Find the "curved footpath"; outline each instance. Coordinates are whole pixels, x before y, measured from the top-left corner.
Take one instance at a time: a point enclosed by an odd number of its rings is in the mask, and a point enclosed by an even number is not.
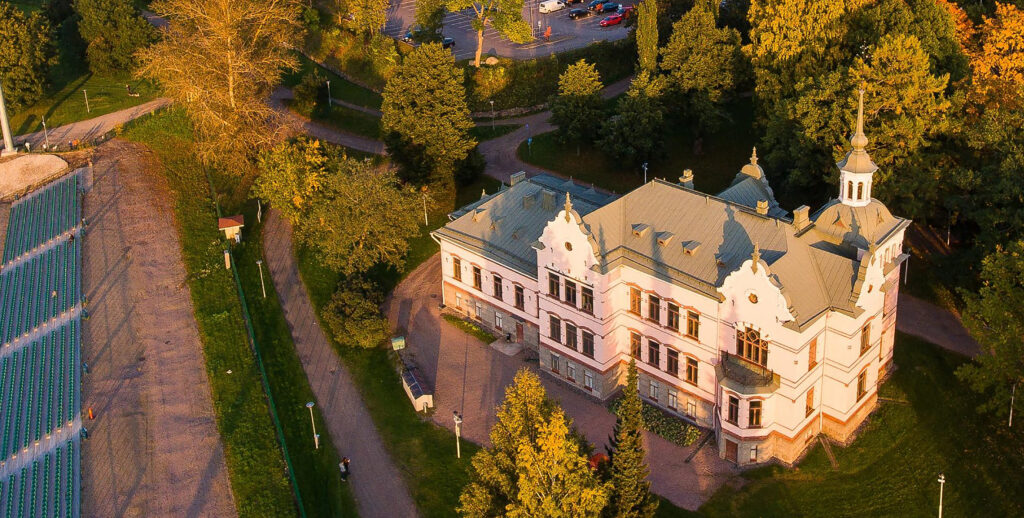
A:
[[[48,135],[41,131],[26,134],[15,137],[15,146],[23,146],[27,141],[33,149],[41,149],[48,139],[51,145],[63,147],[72,141],[90,141],[99,137],[130,121],[172,104],[172,99],[166,98],[159,98],[143,104],[85,120],[71,123],[47,130]]]

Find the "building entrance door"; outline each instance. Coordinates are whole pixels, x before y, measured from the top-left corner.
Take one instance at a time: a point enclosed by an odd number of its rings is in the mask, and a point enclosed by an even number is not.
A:
[[[516,343],[522,343],[524,338],[524,328],[522,322],[516,322]]]
[[[738,444],[727,439],[725,440],[726,452],[726,460],[736,463],[738,462]]]

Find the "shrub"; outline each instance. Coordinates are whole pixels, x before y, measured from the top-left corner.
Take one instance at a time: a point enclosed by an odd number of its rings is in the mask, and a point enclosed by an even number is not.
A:
[[[312,111],[313,107],[320,103],[325,83],[325,78],[318,68],[314,68],[311,72],[304,74],[299,84],[295,86],[293,90],[296,109],[303,113],[307,113]]]
[[[321,317],[338,343],[366,348],[379,347],[389,336],[390,325],[381,313],[379,308],[384,298],[383,291],[377,284],[362,278],[349,278],[341,281],[336,292],[322,310]]]
[[[645,429],[679,446],[689,446],[695,443],[701,436],[701,430],[697,427],[678,418],[669,415],[654,405],[644,401],[642,411]],[[614,413],[621,400],[621,396],[609,403],[609,409]]]

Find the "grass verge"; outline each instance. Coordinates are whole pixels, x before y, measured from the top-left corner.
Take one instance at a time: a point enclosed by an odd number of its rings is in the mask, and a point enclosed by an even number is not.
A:
[[[304,117],[341,131],[351,133],[373,139],[381,139],[381,119],[372,115],[345,106],[333,105],[328,108],[324,103],[318,103],[314,105],[289,101],[287,104],[289,109]]]
[[[470,137],[474,138],[479,142],[496,138],[507,134],[520,128],[522,125],[514,124],[501,124],[492,126],[489,122],[478,121],[476,126],[470,129],[469,133]]]
[[[450,323],[460,330],[476,338],[485,343],[491,343],[499,338],[472,322],[451,314],[445,313],[441,317]]]
[[[283,75],[283,85],[292,88],[299,84],[304,76],[316,70],[330,82],[330,94],[332,98],[346,101],[361,106],[379,109],[383,100],[380,94],[362,87],[348,80],[321,66],[304,55],[298,53],[298,58],[300,66],[295,70]],[[325,100],[328,93],[326,84],[324,84],[321,92]]]

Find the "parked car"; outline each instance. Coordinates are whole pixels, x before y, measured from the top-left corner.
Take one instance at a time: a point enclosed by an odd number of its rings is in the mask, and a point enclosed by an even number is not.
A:
[[[628,17],[632,13],[635,8],[636,7],[632,6],[620,5],[617,11],[620,14],[626,15]]]
[[[549,13],[553,12],[558,11],[565,8],[566,4],[564,0],[547,0],[539,3],[539,13]]]
[[[583,3],[583,0],[566,0],[566,4],[569,5],[580,3]]]
[[[597,10],[597,7],[603,5],[605,2],[605,0],[591,0],[587,5],[587,9],[591,11],[593,11]]]
[[[586,17],[590,14],[586,9],[578,8],[571,9],[568,14],[568,17],[573,20]]]
[[[617,12],[619,8],[620,4],[610,2],[602,4],[602,9],[598,12],[606,13],[613,12]]]
[[[455,39],[450,37],[446,37],[442,39],[442,47],[446,49],[453,48],[456,44]]]
[[[602,27],[607,27],[620,24],[624,18],[624,14],[615,13],[605,18],[598,23]]]

